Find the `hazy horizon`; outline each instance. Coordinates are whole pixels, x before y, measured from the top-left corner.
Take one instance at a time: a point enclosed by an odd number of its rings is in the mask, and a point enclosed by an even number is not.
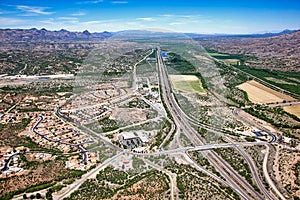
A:
[[[300,1],[285,1],[284,4],[280,1],[276,1],[264,0],[260,1],[256,0],[243,2],[237,1],[228,1],[220,0],[212,2],[206,1],[189,1],[177,0],[170,2],[163,2],[156,0],[149,1],[131,0],[102,0],[54,1],[3,0],[0,4],[0,29],[10,28],[12,29],[16,28],[27,29],[34,28],[52,30],[58,30],[65,29],[71,31],[78,31],[101,32],[106,31],[113,32],[125,30],[141,30],[153,27],[154,28],[163,29],[176,32],[187,33],[214,34],[251,34],[271,32],[278,32],[286,29],[297,30],[300,28]]]

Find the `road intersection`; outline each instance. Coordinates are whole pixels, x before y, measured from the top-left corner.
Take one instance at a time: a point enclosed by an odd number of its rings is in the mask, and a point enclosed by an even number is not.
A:
[[[164,155],[175,155],[179,154],[183,155],[188,159],[190,163],[198,169],[203,171],[210,176],[220,182],[230,187],[240,195],[244,199],[274,199],[265,188],[257,174],[257,170],[253,161],[240,147],[244,146],[261,145],[268,144],[265,142],[241,142],[235,143],[233,142],[217,144],[207,144],[194,129],[191,125],[191,123],[196,123],[207,128],[211,128],[206,125],[189,118],[181,109],[176,102],[172,91],[168,81],[168,77],[161,54],[160,48],[157,49],[157,66],[159,70],[159,75],[161,91],[161,99],[164,101],[166,108],[170,113],[173,119],[174,126],[172,130],[176,128],[181,130],[191,142],[194,146],[184,147],[180,147],[175,149],[167,150],[160,148],[158,151],[150,153],[135,153],[122,149],[114,144],[105,137],[76,122],[73,122],[61,113],[59,108],[56,113],[59,117],[71,122],[86,133],[104,142],[106,146],[116,150],[117,155],[108,159],[94,169],[90,171],[81,178],[65,189],[62,194],[53,195],[55,200],[59,200],[68,196],[82,184],[87,178],[92,178],[94,174],[108,165],[120,156],[124,154],[129,154],[141,157]],[[236,148],[242,155],[250,166],[255,181],[264,195],[264,197],[259,193],[225,161],[215,152],[212,150],[218,148]],[[190,157],[189,152],[192,151],[200,151],[205,158],[207,158],[210,163],[226,180],[225,181],[214,174],[204,169],[200,166]],[[174,183],[172,183],[171,192],[171,198],[174,199]],[[160,166],[156,166],[152,162],[150,166],[157,168],[158,170],[162,170]],[[142,60],[135,64],[134,70],[136,68],[137,64],[146,59],[146,56]],[[171,180],[175,178],[169,173],[167,173]],[[221,134],[220,130],[212,129],[211,130]],[[136,89],[136,84],[133,84],[133,89]],[[152,54],[154,50],[153,50],[148,55]]]

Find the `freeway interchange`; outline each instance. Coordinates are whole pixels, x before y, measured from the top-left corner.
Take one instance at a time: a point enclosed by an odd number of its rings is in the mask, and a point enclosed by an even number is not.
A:
[[[61,113],[59,107],[55,114],[64,120],[73,123],[78,128],[88,134],[104,142],[105,146],[114,149],[117,153],[115,156],[108,159],[94,169],[83,176],[83,177],[67,187],[62,193],[54,195],[54,199],[62,199],[68,196],[82,184],[86,180],[93,177],[97,172],[105,167],[122,155],[129,154],[141,157],[164,155],[183,155],[190,161],[193,166],[207,174],[209,176],[230,187],[243,199],[277,199],[268,192],[258,174],[256,166],[254,162],[241,147],[243,146],[262,145],[268,145],[268,142],[233,142],[229,140],[228,143],[214,144],[210,144],[206,143],[205,139],[200,136],[191,124],[196,124],[204,127],[219,134],[223,134],[218,130],[189,117],[182,110],[176,101],[169,82],[168,75],[164,61],[163,60],[159,46],[156,50],[157,66],[159,74],[159,84],[161,91],[161,100],[165,103],[165,108],[170,114],[172,119],[169,119],[173,122],[172,131],[176,129],[182,131],[192,144],[194,146],[183,147],[167,150],[160,148],[155,152],[145,153],[135,153],[125,149],[123,149],[113,143],[105,137],[93,131],[81,124],[73,121]],[[255,189],[224,160],[212,149],[219,148],[229,148],[229,147],[237,149],[248,163],[255,182],[262,193],[260,193]],[[221,179],[214,174],[200,166],[193,160],[189,154],[191,151],[199,151],[220,174],[225,180]],[[171,190],[172,198],[174,200],[174,184],[172,184]],[[163,170],[160,167],[150,163],[151,165],[159,170]],[[133,88],[136,89],[136,81],[134,80]],[[134,74],[135,72],[135,68],[142,60],[134,66]],[[168,174],[171,178],[172,174]],[[142,59],[145,60],[146,57]],[[85,151],[80,152],[84,153]]]
[[[162,97],[164,100],[174,119],[176,125],[180,127],[186,135],[193,143],[195,145],[205,145],[205,142],[190,125],[185,117],[185,115],[181,110],[177,104],[172,93],[171,88],[169,84],[168,79],[163,60],[162,59],[160,50],[157,51],[158,64],[160,72],[160,76],[162,92]],[[220,169],[220,173],[225,177],[227,181],[231,183],[232,188],[244,198],[247,199],[251,198],[244,191],[244,189],[241,189],[232,179],[229,175],[220,168],[217,163],[212,160],[217,160],[222,167],[231,172],[231,174],[235,179],[241,181],[244,186],[246,190],[250,190],[254,195],[260,199],[264,198],[258,193],[246,182],[221,158],[214,151],[210,151],[212,158],[207,157],[210,161],[210,162],[216,169]],[[251,169],[255,169],[254,163],[250,162]],[[262,184],[258,184],[262,187],[260,188],[262,191],[266,191],[265,189]],[[264,193],[270,199],[274,199],[266,192]],[[257,172],[253,176],[258,177]]]

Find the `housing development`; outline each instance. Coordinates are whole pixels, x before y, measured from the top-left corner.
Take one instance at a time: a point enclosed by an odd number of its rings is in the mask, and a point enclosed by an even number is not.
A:
[[[300,155],[299,134],[299,90],[295,91],[293,86],[299,87],[299,74],[280,71],[276,75],[270,71],[246,67],[245,63],[250,63],[253,58],[243,54],[232,54],[201,47],[202,38],[188,39],[184,36],[173,33],[158,33],[145,31],[124,33],[108,37],[104,40],[94,41],[82,48],[80,41],[71,42],[63,48],[61,42],[57,42],[58,49],[64,49],[61,57],[55,61],[57,66],[70,64],[64,71],[52,69],[49,56],[49,66],[41,64],[42,74],[31,74],[39,64],[20,60],[24,68],[1,75],[1,126],[0,161],[1,169],[0,190],[2,199],[20,199],[33,198],[56,199],[218,199],[296,199],[300,196],[299,173]],[[48,52],[48,56],[54,55],[55,51],[48,48],[49,42],[29,43],[33,48],[38,45]],[[3,52],[2,63],[14,63],[5,57],[8,49],[15,52],[14,42],[9,42]],[[20,52],[25,48],[19,44],[16,50]],[[24,56],[38,53],[23,51]],[[279,80],[284,73],[285,79]],[[291,34],[300,35],[296,32]]]
[[[141,31],[130,31],[112,35],[107,33],[102,38],[81,38],[70,41],[27,41],[28,45],[10,39],[1,49],[1,65],[6,66],[0,78],[1,91],[0,140],[0,199],[181,199],[299,199],[300,193],[300,143],[299,89],[300,78],[299,73],[280,71],[274,73],[270,70],[250,67],[254,57],[246,54],[226,52],[213,47],[220,39],[196,37],[188,38],[183,34]],[[24,30],[20,33],[20,38],[32,32],[48,31],[48,35],[61,33],[44,30]],[[23,58],[39,55],[43,55],[40,60],[32,61]],[[299,30],[289,34],[299,39]],[[4,35],[15,30],[1,30]],[[272,36],[270,40],[282,36]],[[260,60],[258,53],[254,59]],[[32,50],[28,51],[26,46],[30,46]],[[15,55],[8,53],[16,51]]]

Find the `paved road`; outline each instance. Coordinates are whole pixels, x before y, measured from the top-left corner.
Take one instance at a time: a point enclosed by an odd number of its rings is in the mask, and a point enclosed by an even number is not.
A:
[[[293,102],[279,103],[266,104],[270,107],[282,107],[286,106],[299,105],[300,103],[300,101],[293,101]]]
[[[145,163],[146,163],[151,166],[158,170],[163,172],[169,176],[170,180],[171,197],[171,200],[174,200],[174,194],[177,187],[175,186],[177,185],[176,178],[177,175],[167,170],[163,167],[155,164],[146,159],[144,159]]]
[[[135,64],[133,68],[133,83],[132,87],[133,91],[136,91],[137,90],[137,86],[136,82],[137,84],[136,71],[136,66],[142,62],[154,52],[154,50],[153,48],[149,54],[148,54],[142,59],[136,63]]]
[[[271,187],[275,192],[282,200],[286,200],[286,199],[277,188],[274,183],[270,177],[267,169],[267,165],[269,153],[269,145],[265,144],[266,150],[263,162],[263,169],[264,175],[267,181]]]
[[[68,188],[64,189],[62,194],[53,195],[53,199],[56,200],[60,200],[69,196],[70,196],[71,193],[79,188],[82,183],[88,179],[91,178],[95,177],[95,174],[99,174],[97,173],[102,169],[103,169],[107,166],[113,161],[122,155],[124,154],[122,153],[121,153],[114,156],[113,157],[106,160],[95,168],[83,175],[80,179],[75,181],[75,182],[68,186],[66,187]]]
[[[87,162],[88,157],[86,153],[88,152],[80,145],[84,144],[85,143],[77,144],[73,144],[64,142],[61,140],[54,140],[50,139],[44,135],[39,133],[35,130],[36,128],[41,122],[44,118],[44,116],[43,115],[39,115],[40,119],[35,123],[31,129],[31,131],[39,136],[44,139],[48,141],[57,143],[62,144],[63,144],[76,147],[78,148],[80,153],[82,154],[83,158],[81,162],[83,163]],[[90,141],[88,142],[84,142],[86,143],[90,143]],[[91,142],[93,142],[92,140]]]
[[[271,137],[271,141],[270,139],[269,143],[273,143],[276,142],[277,138],[277,136],[266,129],[258,124],[253,122],[250,120],[240,115],[239,113],[241,110],[241,108],[235,108],[232,112],[234,116],[238,119],[251,126],[256,127],[256,128],[265,132]]]
[[[236,143],[230,143],[212,144],[205,144],[200,146],[186,147],[182,147],[174,149],[168,150],[163,150],[155,152],[149,153],[137,153],[129,152],[129,154],[141,156],[161,155],[171,154],[175,154],[193,151],[206,151],[218,148],[225,148],[241,146],[246,146],[263,145],[267,143],[265,142],[240,142]]]
[[[241,187],[238,180],[235,178],[231,178],[230,175],[230,168],[228,171],[228,169],[226,170],[221,164],[220,166],[220,162],[225,162],[222,160],[218,160],[218,156],[217,155],[217,159],[213,159],[208,153],[209,152],[205,152],[202,154],[210,163],[221,175],[223,177],[226,179],[226,183],[238,194],[244,199],[249,200],[250,200],[253,198],[248,196],[250,195],[242,188]]]
[[[268,199],[272,200],[274,199],[269,192],[265,187],[261,180],[260,180],[255,163],[254,162],[251,157],[249,157],[247,153],[241,148],[237,145],[234,145],[236,148],[240,153],[246,160],[248,164],[250,167],[251,172],[257,185],[263,193]],[[233,143],[228,137],[227,138],[231,143]]]
[[[253,194],[256,198],[263,199],[242,177],[238,174],[218,155],[210,149],[219,148],[232,147],[248,145],[267,144],[263,142],[261,143],[236,143],[214,144],[205,144],[205,142],[189,124],[189,119],[187,119],[184,113],[177,104],[170,88],[168,80],[167,75],[164,68],[164,64],[161,57],[160,50],[157,51],[158,63],[158,67],[160,71],[160,82],[162,90],[162,98],[164,101],[174,120],[176,126],[181,129],[194,145],[193,147],[187,147],[164,151],[164,150],[154,153],[149,153],[141,154],[129,153],[134,155],[144,156],[166,154],[174,154],[183,153],[188,156],[188,151],[203,151],[205,150],[209,152],[211,156],[207,156],[207,154],[203,153],[204,156],[208,158],[211,164],[220,172],[222,176],[226,178],[226,183],[221,181],[223,183],[228,185],[240,195],[243,199],[252,199],[248,194],[243,188],[244,187]],[[62,199],[68,196],[75,190],[88,178],[92,177],[92,175],[98,172],[98,171],[106,166],[119,156],[123,154],[125,151],[114,145],[106,138],[96,133],[80,124],[73,122],[71,122],[76,124],[76,126],[95,137],[99,138],[101,140],[108,146],[116,150],[121,153],[105,161],[100,165],[93,170],[89,172],[80,179],[73,184],[69,186],[63,194],[59,195],[55,195],[54,199]],[[57,115],[69,121],[70,119],[64,116],[62,116],[58,108]],[[191,162],[200,169],[201,167],[195,162],[191,158]],[[213,174],[209,175],[218,180],[219,178]],[[136,84],[132,86],[135,90]],[[239,184],[243,184],[242,188]],[[201,146],[197,144],[202,144]]]
[[[7,110],[7,111],[0,116],[0,119],[2,119],[5,115],[6,114],[8,113],[16,107],[21,101],[21,100],[18,102]]]
[[[56,110],[56,115],[61,118],[75,125],[77,128],[90,135],[101,140],[104,144],[105,145],[112,148],[113,149],[119,152],[121,152],[124,150],[119,147],[111,143],[111,141],[107,138],[103,136],[102,135],[95,132],[81,124],[77,122],[75,122],[71,119],[67,117],[60,113],[60,108]]]
[[[173,120],[172,122],[169,118],[165,118],[170,122],[171,126],[171,128],[169,132],[162,142],[158,148],[159,149],[163,148],[164,143],[169,140],[172,135],[175,130],[176,132],[176,127],[174,123],[173,124]]]
[[[159,49],[157,52],[158,61],[158,65],[160,73],[160,79],[162,91],[162,97],[167,107],[174,119],[175,123],[177,127],[182,129],[184,134],[186,135],[195,146],[198,144],[205,144],[205,142],[190,125],[184,114],[182,113],[175,100],[170,88],[167,75],[165,71],[165,67],[161,57],[161,53]],[[232,189],[234,190],[244,198],[249,199],[248,195],[238,184],[231,180],[231,176],[232,176],[241,183],[257,197],[260,199],[263,199],[251,186],[232,169],[228,164],[213,151],[210,152],[214,159],[220,161],[217,163],[222,164],[221,168],[214,162],[210,162],[215,168],[220,170],[220,172],[226,179],[226,180],[230,181],[233,186]],[[222,173],[224,172],[223,167],[232,173],[230,177],[227,173]]]

